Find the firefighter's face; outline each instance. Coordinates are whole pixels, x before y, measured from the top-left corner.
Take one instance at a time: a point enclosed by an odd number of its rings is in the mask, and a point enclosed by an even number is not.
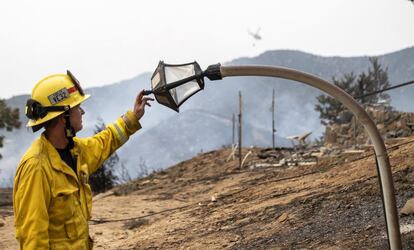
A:
[[[82,128],[83,127],[82,122],[82,116],[85,112],[84,111],[80,106],[81,105],[78,105],[76,106],[70,110],[70,119],[71,125],[75,131],[76,132],[80,131]]]

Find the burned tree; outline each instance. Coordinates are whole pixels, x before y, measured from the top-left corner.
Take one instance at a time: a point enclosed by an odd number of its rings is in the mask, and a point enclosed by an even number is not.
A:
[[[341,103],[334,98],[326,95],[317,95],[318,104],[315,105],[315,110],[320,113],[321,124],[326,125],[331,122],[335,123],[339,122],[340,118],[339,115],[345,108]],[[356,79],[355,75],[351,72],[351,73],[347,74],[346,73],[342,79],[337,79],[333,76],[332,82],[336,85],[341,88],[349,94],[354,95],[356,91],[355,80]]]
[[[380,100],[389,102],[390,98],[388,94],[380,91],[390,86],[388,79],[388,69],[382,67],[377,58],[369,58],[371,65],[367,72],[362,72],[356,77],[352,72],[344,75],[341,79],[332,78],[333,83],[358,100],[362,104],[366,105],[377,104]],[[318,102],[315,106],[315,110],[319,112],[321,121],[324,126],[330,123],[343,123],[341,115],[345,109],[343,105],[342,105],[332,97],[325,95],[320,95],[316,97]]]

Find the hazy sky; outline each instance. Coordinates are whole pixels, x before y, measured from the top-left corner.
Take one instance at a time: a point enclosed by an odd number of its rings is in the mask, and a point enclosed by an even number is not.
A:
[[[244,56],[255,56],[267,50],[286,49],[294,49],[326,56],[338,55],[343,56],[378,55],[414,46],[414,5],[407,0],[258,0],[251,1],[235,0],[215,0],[203,1],[177,0],[173,1],[103,0],[80,0],[62,1],[54,0],[18,1],[0,1],[0,98],[7,98],[16,95],[30,92],[34,84],[42,77],[52,73],[58,73],[70,69],[85,87],[104,85],[133,77],[141,73],[154,70],[159,60],[163,60],[168,63],[182,63],[197,60],[204,69],[210,64],[227,61]],[[248,35],[248,30],[255,31],[260,27],[262,39],[254,44],[253,38]]]

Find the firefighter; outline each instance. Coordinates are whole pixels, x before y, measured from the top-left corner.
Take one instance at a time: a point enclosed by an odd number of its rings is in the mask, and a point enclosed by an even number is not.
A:
[[[91,191],[88,181],[90,175],[95,172],[110,155],[127,141],[130,136],[141,128],[139,121],[144,114],[146,105],[150,106],[152,99],[144,96],[143,92],[138,94],[132,111],[128,111],[104,130],[94,136],[87,138],[75,138],[76,133],[82,129],[82,116],[84,112],[80,105],[91,96],[85,94],[76,78],[68,70],[67,74],[56,74],[44,78],[37,83],[32,92],[31,98],[27,101],[25,113],[29,120],[28,125],[34,132],[44,128],[44,132],[33,143],[22,158],[16,171],[13,193],[13,203],[16,237],[20,244],[20,249],[92,249],[92,242],[89,236],[88,221],[91,217],[92,200]]]

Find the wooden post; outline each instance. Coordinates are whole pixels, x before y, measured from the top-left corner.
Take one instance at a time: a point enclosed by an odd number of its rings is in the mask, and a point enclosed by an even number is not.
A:
[[[235,115],[233,112],[232,117],[232,148],[235,144]]]
[[[272,147],[274,151],[275,148],[275,122],[274,118],[275,104],[275,91],[273,88],[272,103]]]
[[[239,146],[239,168],[241,168],[242,162],[242,94],[240,90],[239,93]]]
[[[357,144],[356,139],[356,119],[355,114],[352,119],[353,135],[353,147],[355,150],[356,146],[356,142]]]

